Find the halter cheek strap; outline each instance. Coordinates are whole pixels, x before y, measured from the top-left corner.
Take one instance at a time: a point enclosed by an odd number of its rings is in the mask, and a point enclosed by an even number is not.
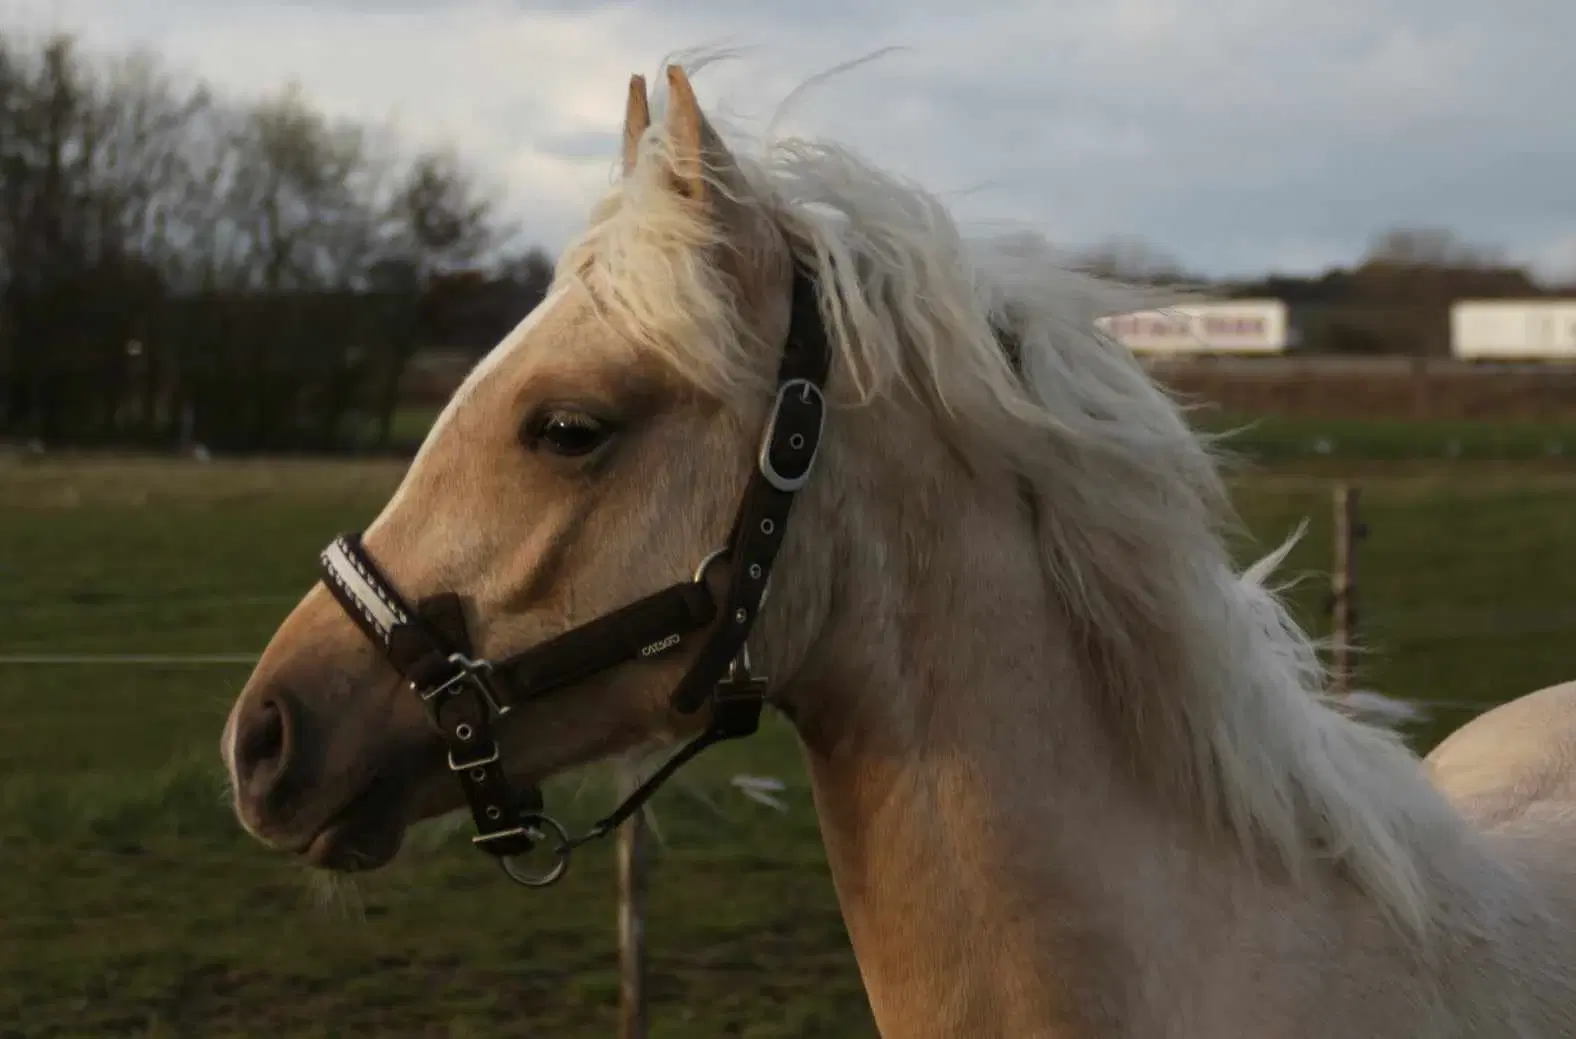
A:
[[[679,582],[503,660],[474,659],[459,597],[445,592],[410,606],[365,550],[359,534],[340,535],[319,554],[323,581],[347,614],[409,684],[447,748],[449,767],[459,779],[478,832],[472,842],[499,859],[509,877],[528,886],[546,886],[564,875],[572,848],[607,834],[641,807],[676,770],[712,743],[755,733],[769,682],[751,673],[746,642],[763,604],[796,493],[806,484],[819,451],[825,420],[824,388],[832,356],[819,314],[815,281],[801,268],[794,279],[790,330],[778,371],[776,396],[768,415],[754,467],[726,545],[701,563],[690,580]],[[612,668],[673,655],[711,626],[670,700],[675,710],[688,715],[710,705],[708,726],[587,833],[573,838],[544,812],[539,788],[516,793],[504,773],[492,723],[520,703],[539,699]],[[545,874],[528,874],[518,863],[550,830],[556,836],[555,861]],[[706,580],[709,567],[726,559],[732,569],[722,602],[717,602]]]

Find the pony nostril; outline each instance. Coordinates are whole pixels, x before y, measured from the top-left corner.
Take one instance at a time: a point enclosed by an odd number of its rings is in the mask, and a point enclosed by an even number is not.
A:
[[[236,780],[241,789],[254,799],[266,798],[278,784],[288,765],[290,746],[290,720],[285,706],[279,699],[271,697],[261,701],[242,718],[236,740],[235,755]]]
[[[261,763],[274,760],[281,756],[284,746],[284,723],[277,701],[270,700],[263,703],[253,717],[253,724],[248,726],[242,750],[243,756],[254,762]]]

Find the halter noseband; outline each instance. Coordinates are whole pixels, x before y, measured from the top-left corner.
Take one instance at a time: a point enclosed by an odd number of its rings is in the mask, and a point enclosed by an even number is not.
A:
[[[777,376],[777,393],[764,427],[758,455],[726,545],[702,560],[690,580],[677,583],[503,660],[473,659],[460,597],[448,592],[409,605],[365,551],[359,534],[340,535],[319,556],[324,582],[350,618],[383,653],[417,695],[448,751],[448,766],[460,782],[477,829],[472,843],[498,859],[508,877],[525,886],[544,887],[563,877],[573,848],[606,835],[640,808],[677,769],[714,742],[751,735],[757,730],[769,682],[751,673],[746,641],[762,604],[796,492],[805,484],[818,454],[825,418],[824,390],[832,357],[819,312],[816,282],[803,269],[795,269],[789,330]],[[516,793],[504,774],[492,723],[519,703],[534,700],[616,667],[671,655],[718,618],[671,697],[672,708],[686,715],[711,705],[708,726],[587,832],[574,838],[544,810],[539,788]],[[555,862],[542,874],[527,873],[517,862],[550,832],[556,841]],[[732,564],[727,591],[719,604],[706,581],[710,566],[724,559]]]

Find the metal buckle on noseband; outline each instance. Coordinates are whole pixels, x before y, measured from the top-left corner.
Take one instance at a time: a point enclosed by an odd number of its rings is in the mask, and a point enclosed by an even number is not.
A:
[[[432,705],[442,696],[453,695],[460,686],[469,686],[475,689],[491,712],[500,717],[507,715],[512,708],[497,696],[489,681],[495,665],[489,660],[474,660],[461,653],[451,653],[446,659],[458,669],[452,676],[437,686],[425,691],[417,690],[418,696],[428,707],[429,716],[433,713]]]

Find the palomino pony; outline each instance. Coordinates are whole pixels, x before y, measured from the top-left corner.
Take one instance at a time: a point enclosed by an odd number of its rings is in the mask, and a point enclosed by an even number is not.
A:
[[[619,181],[562,261],[551,294],[467,377],[377,520],[323,551],[323,578],[284,621],[233,708],[222,740],[239,819],[260,840],[329,870],[375,869],[393,857],[408,824],[468,805],[479,843],[529,884],[521,855],[573,846],[534,793],[546,776],[653,742],[747,736],[765,699],[791,717],[803,744],[835,885],[874,1014],[884,1035],[910,1037],[1571,1036],[1576,1023],[1576,683],[1526,696],[1465,727],[1422,764],[1392,736],[1327,704],[1314,647],[1263,582],[1283,552],[1239,575],[1227,555],[1229,504],[1214,458],[1136,361],[1092,325],[1134,298],[1059,268],[1038,239],[965,240],[935,198],[830,146],[778,145],[759,160],[732,155],[702,113],[684,72],[670,66],[662,116],[653,124],[643,79],[632,80]]]

